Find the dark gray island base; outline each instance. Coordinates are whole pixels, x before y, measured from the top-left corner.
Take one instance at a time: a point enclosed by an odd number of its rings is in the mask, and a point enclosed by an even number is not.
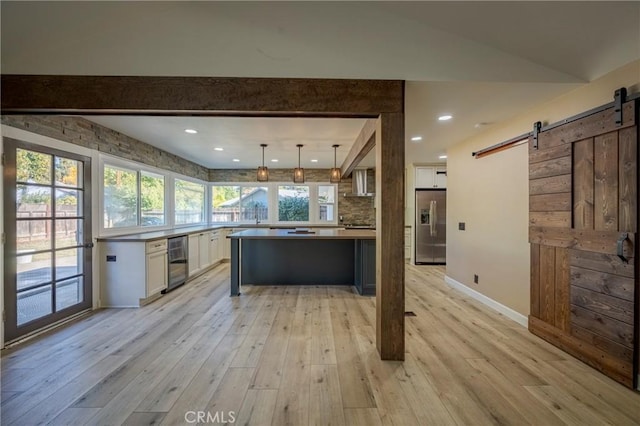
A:
[[[235,233],[230,235],[231,243],[231,296],[239,296],[241,284],[264,285],[354,285],[361,295],[375,295],[375,230],[352,230],[316,229],[309,233],[296,233],[292,230],[280,229],[252,229]]]

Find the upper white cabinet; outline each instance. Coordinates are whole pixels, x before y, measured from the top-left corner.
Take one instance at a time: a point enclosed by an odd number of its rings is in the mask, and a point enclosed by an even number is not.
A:
[[[428,188],[446,188],[446,184],[447,176],[446,167],[430,166],[416,166],[415,171],[415,189]]]

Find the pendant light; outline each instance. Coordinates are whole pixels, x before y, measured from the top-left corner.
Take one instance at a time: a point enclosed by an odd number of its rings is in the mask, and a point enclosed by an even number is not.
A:
[[[296,183],[304,183],[304,169],[300,167],[300,151],[303,146],[304,145],[299,144],[295,146],[299,147],[298,148],[298,167],[294,169],[293,182]]]
[[[339,147],[339,145],[333,145],[334,151],[334,168],[331,169],[330,174],[330,182],[333,183],[340,183],[341,181],[341,169],[337,167],[336,163],[337,151],[337,147]]]
[[[257,172],[257,181],[260,182],[267,182],[269,179],[269,174],[268,169],[264,164],[264,150],[266,146],[267,148],[267,144],[261,144],[262,150],[262,166],[259,166]]]

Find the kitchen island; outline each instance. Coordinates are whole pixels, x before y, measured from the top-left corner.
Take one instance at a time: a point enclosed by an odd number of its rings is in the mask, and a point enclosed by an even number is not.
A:
[[[355,286],[361,295],[375,295],[375,246],[376,232],[372,230],[316,229],[251,229],[234,233],[228,236],[231,240],[231,296],[240,296],[240,286],[245,284],[258,285],[344,285]]]

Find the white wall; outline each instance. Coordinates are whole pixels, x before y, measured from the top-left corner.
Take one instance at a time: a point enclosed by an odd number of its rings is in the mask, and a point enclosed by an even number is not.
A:
[[[528,148],[523,145],[478,159],[471,157],[473,152],[530,131],[534,122],[552,123],[613,101],[614,90],[626,86],[629,93],[640,92],[640,61],[635,61],[569,93],[509,120],[505,124],[493,126],[481,135],[467,140],[448,150],[447,231],[447,276],[524,315],[529,315],[529,267],[528,220]],[[466,231],[458,231],[458,222],[466,222]],[[479,275],[479,284],[473,284],[473,274]]]

